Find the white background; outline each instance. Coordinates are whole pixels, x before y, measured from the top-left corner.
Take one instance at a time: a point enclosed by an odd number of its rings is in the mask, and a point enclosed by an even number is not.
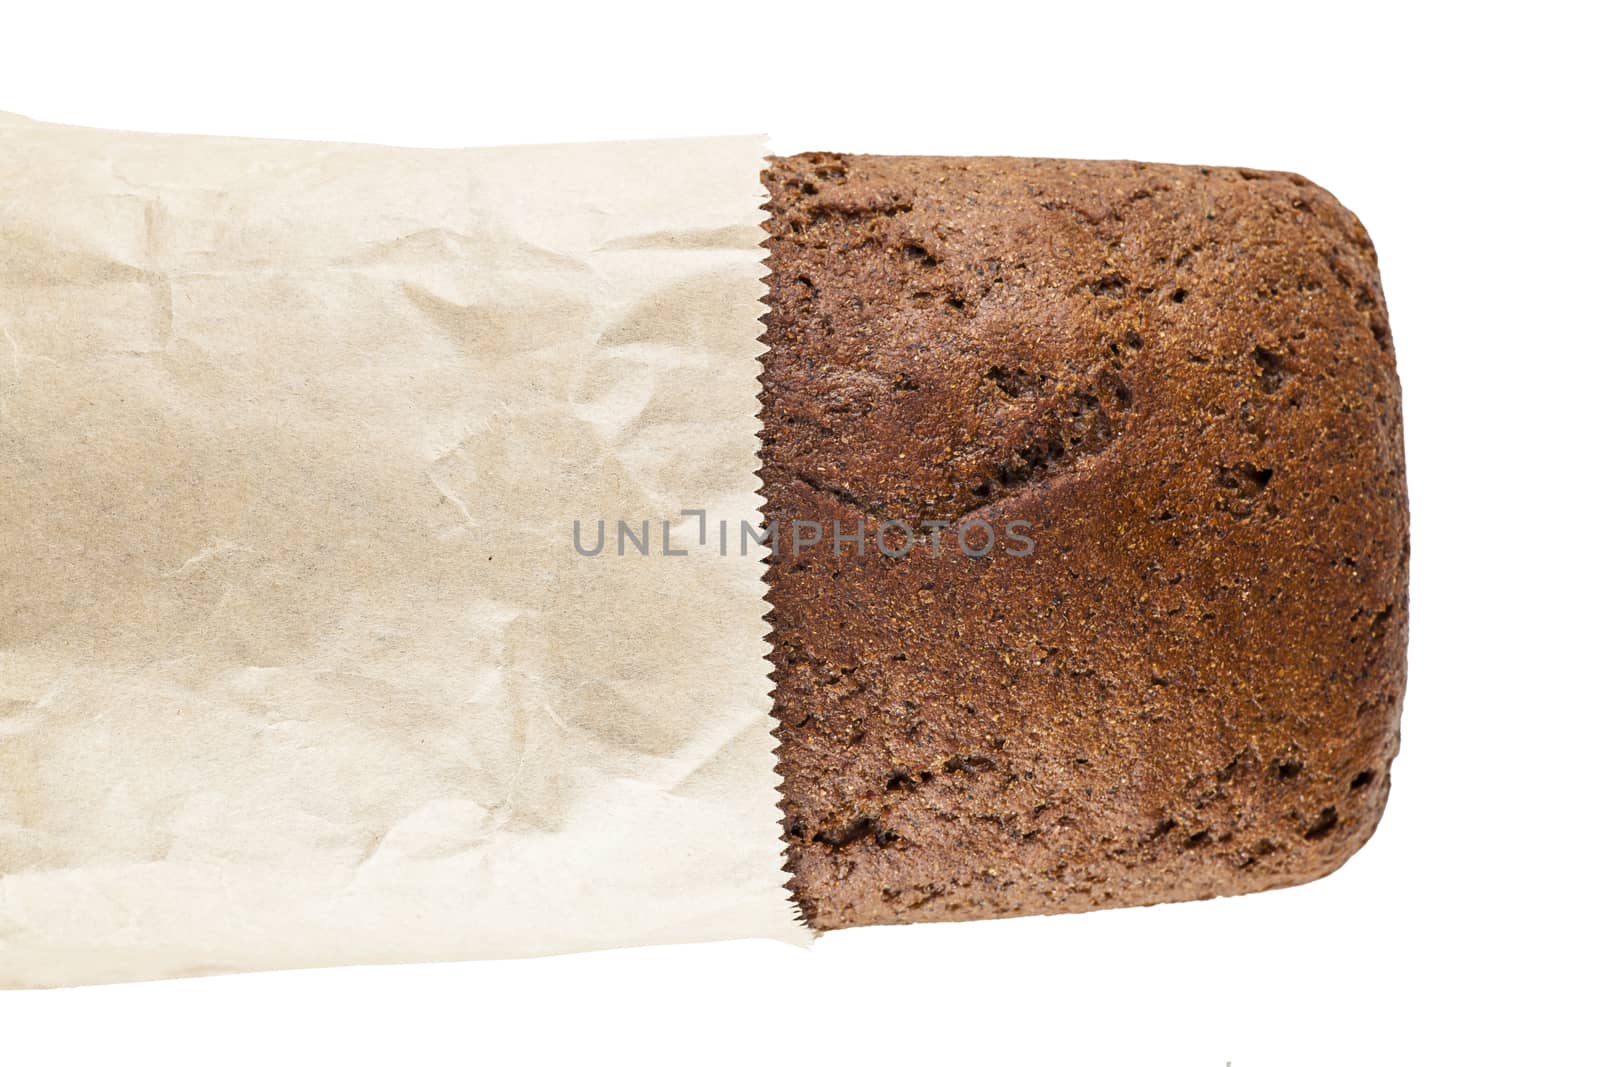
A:
[[[1594,1062],[1596,806],[1594,504],[1597,260],[1591,31],[1557,5],[1515,4],[1489,17],[1460,4],[1412,12],[1397,4],[837,5],[816,0],[736,5],[491,5],[456,1],[435,5],[33,4],[0,18],[0,108],[51,121],[137,129],[446,145],[768,131],[773,149],[1130,158],[1296,170],[1332,190],[1365,220],[1379,251],[1401,369],[1414,523],[1411,677],[1389,811],[1375,839],[1340,872],[1315,885],[1253,897],[1082,916],[860,930],[828,935],[810,952],[756,942],[626,951],[523,962],[276,974],[0,996],[0,1062],[321,1063],[660,1061],[761,1063],[1038,1062],[1205,1064]]]

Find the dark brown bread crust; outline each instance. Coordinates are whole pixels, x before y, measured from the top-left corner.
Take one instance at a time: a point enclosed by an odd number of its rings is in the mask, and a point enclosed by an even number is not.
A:
[[[794,896],[816,928],[1063,912],[1234,894],[1305,882],[1335,870],[1373,833],[1388,792],[1406,672],[1408,524],[1398,385],[1374,250],[1361,224],[1330,195],[1296,175],[1116,162],[807,155],[772,160],[763,455],[768,520],[838,520],[844,533],[894,520],[1030,521],[1034,551],[973,559],[924,537],[904,559],[819,548],[781,553],[768,570],[786,839]]]

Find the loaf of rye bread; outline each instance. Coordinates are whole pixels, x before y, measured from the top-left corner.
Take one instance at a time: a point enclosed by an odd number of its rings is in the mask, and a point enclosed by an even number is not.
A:
[[[835,542],[775,555],[768,572],[779,759],[791,892],[815,928],[1077,911],[1242,893],[1305,882],[1335,870],[1372,834],[1388,795],[1406,669],[1408,522],[1398,383],[1374,251],[1363,226],[1328,193],[1296,175],[1236,169],[1034,159],[878,157],[817,153],[771,160],[762,453],[768,524],[802,519],[868,531],[868,551]],[[1027,522],[1032,552],[976,557],[933,545],[934,522]],[[889,522],[924,530],[901,559],[873,549],[871,535]]]

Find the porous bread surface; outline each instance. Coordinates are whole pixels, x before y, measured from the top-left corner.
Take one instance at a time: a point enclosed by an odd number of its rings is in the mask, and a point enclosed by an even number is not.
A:
[[[781,546],[768,571],[783,812],[792,893],[815,928],[1077,911],[1236,894],[1305,882],[1335,870],[1372,834],[1388,795],[1406,670],[1408,525],[1398,381],[1373,246],[1358,220],[1325,191],[1295,175],[1234,169],[1035,159],[878,157],[817,153],[772,160],[762,461],[768,523],[776,519]],[[877,552],[871,540],[882,524],[1027,522],[1032,552],[971,557],[925,533],[902,559]],[[783,550],[794,518],[867,530],[867,548]]]

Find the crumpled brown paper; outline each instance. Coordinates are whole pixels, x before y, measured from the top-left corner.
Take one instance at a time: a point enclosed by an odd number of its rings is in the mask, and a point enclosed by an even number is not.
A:
[[[445,151],[109,133],[0,117],[0,985],[43,986],[299,966],[521,956],[636,944],[754,936],[805,940],[782,885],[760,558],[735,552],[584,557],[573,550],[573,521],[659,520],[704,507],[711,521],[758,522],[756,456],[762,142],[745,138]]]

